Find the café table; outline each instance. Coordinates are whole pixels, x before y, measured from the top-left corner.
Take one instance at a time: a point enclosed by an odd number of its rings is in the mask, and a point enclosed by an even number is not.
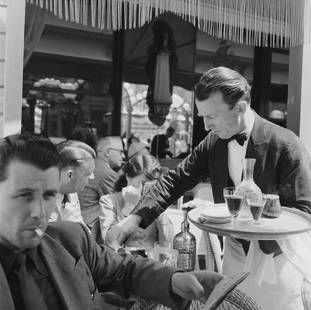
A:
[[[263,285],[276,283],[279,275],[276,271],[274,255],[266,255],[259,249],[258,240],[275,240],[280,247],[283,253],[281,256],[292,266],[294,270],[308,281],[311,282],[311,270],[310,266],[311,256],[311,216],[296,209],[283,207],[283,211],[280,217],[275,219],[263,218],[260,219],[260,225],[252,225],[252,220],[248,218],[238,218],[234,225],[229,218],[227,221],[215,223],[208,220],[205,215],[208,208],[217,208],[221,204],[208,204],[210,205],[200,206],[189,212],[189,220],[196,226],[204,231],[216,234],[250,241],[250,247],[245,260],[241,268],[245,271],[251,271],[251,276],[243,283],[240,288],[244,287],[246,294],[250,286],[262,287]],[[282,299],[286,300],[285,295]]]

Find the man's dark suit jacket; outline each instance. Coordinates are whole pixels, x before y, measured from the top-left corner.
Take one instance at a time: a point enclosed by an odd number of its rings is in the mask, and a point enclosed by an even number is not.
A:
[[[174,309],[181,309],[185,302],[176,295],[173,302],[170,292],[170,279],[175,270],[150,260],[140,258],[134,259],[129,256],[123,257],[104,247],[100,247],[92,241],[86,228],[81,224],[69,222],[62,222],[50,224],[39,247],[45,264],[57,291],[64,305],[64,310],[81,310],[104,309],[102,297],[97,291],[117,291],[121,296],[126,297],[133,294],[165,304]],[[9,287],[2,265],[0,263],[0,309],[15,310]]]
[[[311,159],[298,137],[291,131],[271,123],[255,114],[255,122],[247,148],[246,157],[256,159],[254,171],[254,181],[261,189],[263,193],[279,193],[282,206],[294,207],[311,214]],[[227,141],[220,139],[217,135],[210,133],[174,171],[172,171],[154,186],[145,196],[133,212],[142,217],[141,227],[146,227],[174,201],[201,181],[210,177],[215,203],[223,202],[223,188],[228,186],[228,158]]]
[[[101,160],[96,160],[95,162],[94,179],[89,180],[89,182],[82,191],[78,192],[78,194],[81,210],[82,216],[86,224],[92,226],[98,217],[100,213],[100,208],[99,201],[101,196],[109,194],[115,192],[115,187],[117,182],[120,177],[120,173],[118,173],[111,169],[108,163]]]

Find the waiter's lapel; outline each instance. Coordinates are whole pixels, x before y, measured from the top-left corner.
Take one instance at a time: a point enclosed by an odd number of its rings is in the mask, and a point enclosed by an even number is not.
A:
[[[0,309],[11,310],[15,310],[14,305],[10,290],[5,273],[3,268],[1,264],[0,265]]]
[[[263,162],[265,159],[265,155],[268,144],[267,132],[265,130],[264,122],[261,117],[259,117],[256,113],[255,115],[255,122],[247,148],[246,154],[246,158],[255,158],[256,160],[254,171],[254,179],[256,183],[256,181],[261,173],[263,169],[264,164]]]

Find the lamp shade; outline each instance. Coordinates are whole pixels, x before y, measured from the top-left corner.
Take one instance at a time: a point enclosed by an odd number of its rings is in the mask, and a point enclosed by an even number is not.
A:
[[[154,80],[153,103],[153,108],[151,114],[149,114],[150,120],[159,126],[163,124],[169,111],[170,106],[172,102],[172,99],[170,89],[170,52],[165,48],[158,52],[156,59],[155,74]]]
[[[166,115],[157,115],[151,112],[153,111],[149,110],[148,115],[149,118],[151,122],[158,126],[162,126],[165,123],[166,119]]]
[[[153,101],[156,105],[156,103],[166,103],[171,104],[170,81],[170,71],[169,56],[169,52],[165,50],[161,50],[158,54],[156,60],[155,80],[154,83],[154,95]]]
[[[145,66],[147,75],[149,79],[149,85],[147,95],[147,103],[149,107],[149,120],[159,126],[163,124],[169,112],[172,101],[172,97],[171,94],[172,88],[170,80],[173,66],[172,63],[172,59],[176,58],[175,51],[175,44],[171,27],[165,22],[161,20],[157,20],[152,27],[153,35],[153,44],[148,49],[148,59]],[[173,64],[177,62],[173,62]]]

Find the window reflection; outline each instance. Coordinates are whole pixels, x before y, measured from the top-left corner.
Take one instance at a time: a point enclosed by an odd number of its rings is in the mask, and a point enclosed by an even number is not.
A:
[[[164,124],[158,127],[149,120],[148,115],[148,107],[146,103],[147,85],[126,83],[123,83],[122,117],[121,124],[121,128],[122,136],[126,145],[127,145],[133,141],[143,143],[149,147],[154,136],[158,134],[165,134],[167,128],[170,126],[174,128],[175,132],[173,136],[169,138],[170,150],[175,157],[183,158],[190,151],[193,121],[192,117],[193,109],[193,93],[181,87],[177,86],[173,87],[172,103],[170,107],[170,111]]]

